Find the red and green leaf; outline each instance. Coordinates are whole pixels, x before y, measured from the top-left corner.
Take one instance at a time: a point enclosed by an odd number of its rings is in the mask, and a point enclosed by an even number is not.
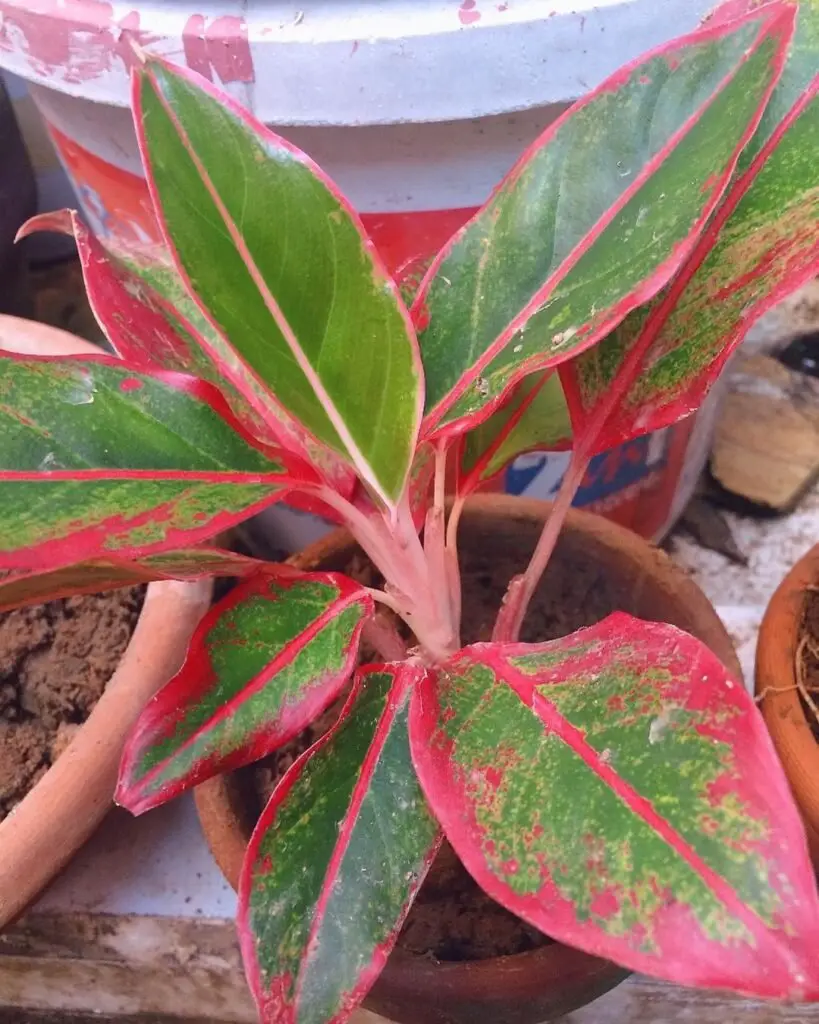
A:
[[[795,102],[776,126],[762,125],[759,132],[768,132],[761,147],[752,139],[753,159],[735,181],[688,261],[666,291],[652,305],[636,311],[596,348],[560,368],[576,437],[588,455],[674,423],[697,408],[753,321],[819,272],[819,182],[816,175],[819,129],[819,3],[802,8],[792,56],[773,98],[778,108],[795,96]],[[803,85],[810,65],[812,77],[796,96],[794,87]]]
[[[265,563],[225,550],[209,548],[192,548],[187,550],[169,551],[135,560],[102,558],[39,572],[20,570],[0,573],[0,612],[19,607],[79,594],[90,594],[163,580],[195,580],[206,576],[243,577],[258,571]]]
[[[380,973],[441,840],[438,826],[429,811],[412,767],[407,730],[409,695],[425,670],[405,662],[399,666],[371,666],[357,674],[355,688],[337,725],[293,765],[277,787],[256,828],[245,861],[239,892],[239,928],[244,962],[264,1024],[294,1023],[339,1024],[347,1020]]]
[[[237,419],[252,435],[266,443],[278,445],[308,461],[341,495],[348,496],[354,485],[354,474],[342,460],[316,441],[280,407],[270,392],[201,312],[174,269],[169,252],[156,247],[126,255],[107,251],[85,226],[75,211],[65,210],[34,216],[19,230],[18,239],[39,231],[54,231],[74,236],[89,302],[100,327],[117,354],[132,365],[188,373],[219,388]]]
[[[36,358],[5,354],[0,361],[0,569],[49,569],[97,558],[131,558],[199,543],[277,501],[295,483],[313,480],[308,469],[276,449],[259,446],[235,420],[219,392],[200,380],[168,372],[147,373],[110,357]]]
[[[781,71],[793,28],[794,12],[786,3],[777,3],[737,23],[709,27],[660,48],[620,70],[556,121],[524,156],[491,199],[437,257],[412,309],[419,324],[427,390],[426,432],[460,432],[488,414],[522,375],[554,366],[589,348],[666,284],[687,257],[729,181],[742,148],[752,134]]]
[[[87,228],[75,210],[65,209],[37,215],[26,222],[18,232],[18,240],[41,231],[58,232],[74,238],[87,296],[96,320],[116,353],[132,365],[183,372],[223,387],[229,382],[218,370],[198,331],[203,326],[213,342],[213,332],[190,299],[187,312],[195,311],[198,321],[196,328],[185,315],[184,291],[179,281],[172,307],[146,280],[149,265],[155,266],[156,280],[169,280],[173,274],[168,257],[164,260],[158,247],[141,251],[128,260],[107,250]],[[264,430],[264,419],[247,401],[239,391],[229,394],[236,416],[250,428]],[[137,257],[144,272],[141,276],[131,269]]]
[[[739,161],[739,170],[745,170],[809,86],[816,75],[819,58],[819,0],[785,0],[794,8],[797,18],[796,29],[786,65],[766,108],[757,131],[746,147]],[[711,24],[727,23],[738,20],[770,4],[771,0],[724,0],[708,18]]]
[[[166,240],[188,288],[208,317],[288,412],[314,436],[349,459],[363,480],[389,505],[394,505],[403,491],[418,431],[422,400],[422,374],[413,327],[400,297],[352,208],[314,163],[195,75],[150,56],[134,80],[134,109],[145,169]]]
[[[500,472],[517,456],[533,450],[563,450],[571,446],[571,423],[560,380],[554,371],[546,371],[526,378],[515,387],[509,400],[488,419],[463,436],[460,442],[457,489],[460,496],[468,495]]]
[[[116,800],[137,815],[170,799],[220,772],[234,769],[267,755],[304,730],[341,692],[356,665],[361,630],[366,617],[372,614],[372,599],[363,588],[346,577],[332,573],[302,573],[279,565],[244,581],[213,607],[194,633],[183,668],[146,707],[130,737],[123,755]]]
[[[802,825],[763,722],[746,690],[699,641],[666,624],[647,623],[619,613],[590,628],[544,644],[475,644],[423,680],[413,699],[410,717],[411,750],[422,786],[452,845],[474,878],[490,896],[555,939],[637,970],[686,984],[731,989],[754,995],[797,1000],[819,997],[819,970],[814,953],[819,941],[819,903]]]

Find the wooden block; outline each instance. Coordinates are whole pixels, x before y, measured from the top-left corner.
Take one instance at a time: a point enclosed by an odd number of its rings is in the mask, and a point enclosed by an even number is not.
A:
[[[234,923],[227,920],[127,914],[30,914],[0,935],[0,1024],[254,1024],[257,1018],[240,963]],[[562,1019],[560,1024],[815,1024],[819,1024],[819,1005],[781,1006],[719,992],[686,989],[634,974],[617,988]],[[350,1024],[392,1024],[387,1019],[361,1008],[350,1017]],[[476,1017],[475,1024],[496,1024]]]
[[[742,998],[725,993],[681,988],[640,976],[633,976],[617,988],[585,1007],[560,1019],[560,1024],[819,1024],[819,1004],[784,1005]]]
[[[728,491],[779,512],[790,511],[819,475],[819,380],[789,369],[771,357],[756,354],[739,362],[729,380],[728,390],[716,430],[711,466],[714,477]]]

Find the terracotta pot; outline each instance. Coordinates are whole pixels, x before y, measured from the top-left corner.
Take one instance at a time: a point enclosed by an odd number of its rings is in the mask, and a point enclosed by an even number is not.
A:
[[[594,999],[619,983],[628,973],[607,962],[556,943],[519,955],[462,963],[442,963],[396,950],[365,1001],[365,1007],[402,1024],[471,1024],[482,1020],[495,1024],[537,1024],[554,1019]],[[644,618],[668,621],[698,636],[738,675],[740,670],[730,639],[703,593],[666,555],[619,526],[591,514],[574,511],[569,516],[554,560],[558,567],[561,560],[593,568],[594,574],[616,581],[617,603],[625,610]],[[497,495],[483,495],[470,502],[461,520],[461,549],[483,551],[506,571],[525,566],[550,506],[546,503]],[[196,790],[196,803],[205,836],[217,862],[231,885],[236,887],[245,850],[258,814],[258,799],[251,790],[247,774],[235,773],[210,780]],[[348,533],[339,530],[290,560],[300,568],[343,570],[354,548]]]
[[[190,583],[164,582],[150,584],[136,628],[117,669],[93,711],[56,762],[0,826],[0,929],[15,919],[66,864],[97,827],[112,805],[120,756],[126,738],[144,705],[181,665],[191,633],[210,603],[211,580]],[[86,354],[100,351],[93,346],[65,332],[36,323],[0,315],[0,349],[38,355]]]
[[[771,599],[762,622],[758,638],[755,687],[760,700],[760,707],[804,822],[814,868],[819,869],[819,748],[802,705],[796,685],[796,655],[808,587],[819,585],[819,544],[802,558],[785,578]]]

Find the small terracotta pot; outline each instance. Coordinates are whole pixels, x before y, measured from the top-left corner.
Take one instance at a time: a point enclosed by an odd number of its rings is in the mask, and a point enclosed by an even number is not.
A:
[[[619,983],[628,973],[613,964],[556,943],[519,955],[462,963],[443,963],[395,950],[363,1005],[401,1024],[538,1024],[555,1019],[595,999]],[[740,671],[730,639],[704,594],[667,556],[633,534],[595,515],[574,511],[569,516],[554,558],[593,567],[594,572],[616,581],[620,606],[640,618],[669,621],[702,639],[737,675]],[[484,495],[470,501],[463,515],[459,532],[462,550],[486,551],[507,569],[525,566],[550,507],[547,503],[497,495]],[[198,788],[195,795],[201,824],[214,857],[230,884],[235,888],[258,809],[245,774],[235,773],[210,780]],[[306,549],[291,561],[301,569],[343,570],[355,548],[346,531],[338,531]]]
[[[53,766],[0,825],[0,929],[21,914],[96,829],[112,805],[121,752],[129,732],[147,701],[181,666],[193,630],[210,603],[212,581],[204,580],[190,583],[162,582],[149,584],[138,623],[118,667],[91,714]],[[35,355],[89,354],[100,351],[92,345],[65,332],[37,323],[0,315],[0,349]]]
[[[785,578],[771,599],[760,628],[756,657],[755,691],[760,698],[760,707],[805,825],[812,860],[815,868],[819,869],[819,748],[804,710],[796,685],[796,657],[808,588],[819,585],[819,544],[802,558]]]

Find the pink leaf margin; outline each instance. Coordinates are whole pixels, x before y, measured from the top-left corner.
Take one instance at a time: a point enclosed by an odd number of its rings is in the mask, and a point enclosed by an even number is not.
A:
[[[619,420],[615,412],[599,423],[596,415],[590,420],[584,407],[571,362],[558,369],[577,438],[589,436],[594,439],[592,454],[603,451],[645,433],[673,425],[699,408],[728,361],[752,325],[768,311],[819,274],[819,237],[815,244],[806,250],[797,249],[775,287],[747,307],[742,318],[727,335],[719,355],[697,376],[684,393],[661,405],[658,411],[640,417],[638,431],[629,420]],[[819,94],[819,74],[770,136],[748,168],[730,188],[724,201],[665,296],[649,316],[635,345],[621,371],[622,376],[630,383],[636,378],[644,361],[678,302],[718,239],[719,234],[788,130],[816,99]],[[751,273],[763,273],[764,265]]]
[[[230,96],[217,88],[197,73],[152,54],[144,54],[142,66],[133,68],[131,76],[131,99],[139,149],[156,218],[177,272],[190,295],[213,328],[221,333],[221,329],[202,300],[198,297],[178,256],[165,219],[151,167],[141,108],[140,84],[142,74],[151,77],[153,86],[170,119],[178,125],[178,121],[151,72],[152,66],[158,66],[202,91],[225,108],[251,132],[268,145],[284,151],[301,164],[326,188],[353,223],[361,239],[363,249],[372,263],[374,276],[393,299],[403,321],[411,349],[414,370],[418,381],[413,432],[413,448],[418,442],[424,405],[424,372],[414,322],[402,299],[400,291],[368,233],[359,215],[332,179],[304,152],[270,130]],[[384,498],[376,481],[372,479],[367,466],[356,459],[356,468],[365,480]],[[296,353],[297,361],[320,396],[324,393],[311,367],[309,374]],[[204,175],[203,182],[216,201],[215,189]],[[260,386],[268,388],[257,374],[253,374]],[[333,406],[328,398],[324,408],[329,413]],[[334,427],[338,430],[337,416],[331,416]],[[185,132],[178,126],[181,139],[185,139]],[[340,436],[344,437],[347,432],[343,424]],[[198,164],[195,154],[191,157]],[[358,447],[352,442],[353,451]]]
[[[372,599],[363,588],[344,575],[336,573],[302,573],[290,567],[269,565],[266,569],[240,584],[208,612],[195,631],[182,667],[145,708],[127,742],[122,756],[115,801],[137,816],[172,799],[218,773],[231,771],[262,758],[298,735],[338,697],[356,665],[362,628],[374,610]],[[230,719],[236,708],[264,688],[273,677],[289,665],[323,628],[351,605],[360,604],[363,615],[351,634],[343,664],[337,671],[325,673],[312,683],[300,700],[290,703],[279,720],[260,724],[243,745],[226,755],[202,761],[185,778],[166,785],[154,793],[149,790],[151,782],[165,767],[168,761],[163,761],[142,777],[136,777],[140,759],[153,743],[169,737],[176,723],[183,721],[187,709],[216,682],[207,645],[207,636],[225,614],[250,597],[258,596],[270,598],[268,585],[272,580],[286,589],[297,582],[316,582],[337,587],[338,595],[334,602],[291,643],[282,649],[265,668],[177,749],[187,748],[214,727]]]
[[[375,664],[362,667],[356,674],[351,692],[337,721],[331,729],[293,763],[277,786],[256,826],[245,856],[239,887],[239,907],[237,915],[240,945],[247,978],[257,1004],[261,1020],[267,1022],[296,1021],[300,987],[298,982],[293,1002],[286,1001],[283,983],[268,991],[264,987],[256,954],[255,940],[249,924],[253,866],[258,858],[262,840],[275,821],[278,811],[309,760],[331,740],[351,713],[368,675],[391,672],[395,681],[366,757],[333,853],[316,907],[305,951],[306,957],[318,932],[371,778],[398,709],[408,693],[417,687],[426,674],[426,669],[409,661],[398,664]],[[410,909],[409,903],[397,921],[388,941],[377,948],[367,969],[360,976],[354,989],[347,993],[341,1011],[328,1020],[325,1024],[344,1024],[365,997],[383,970]],[[431,849],[417,880],[416,891],[420,886],[440,847],[440,837]]]
[[[765,7],[730,22],[718,20],[646,53],[625,65],[563,114],[527,150],[492,195],[510,187],[522,173],[534,154],[550,142],[561,126],[580,108],[587,106],[600,95],[620,88],[637,68],[649,60],[668,55],[685,46],[722,37],[737,30],[743,23],[760,22],[760,32],[750,50],[757,49],[768,35],[779,36],[774,74],[756,114],[743,135],[732,160],[710,185],[709,199],[685,242],[678,245],[669,257],[635,289],[612,307],[605,319],[568,353],[538,360],[529,359],[510,376],[505,388],[494,400],[474,413],[439,427],[440,421],[491,361],[502,351],[518,331],[543,304],[550,293],[589,250],[620,211],[658,169],[680,141],[698,121],[725,85],[733,79],[736,69],[727,75],[712,98],[699,109],[646,165],[617,201],[577,245],[531,300],[437,406],[426,414],[421,426],[421,438],[454,436],[481,423],[502,405],[512,387],[530,373],[555,367],[589,349],[614,329],[633,309],[649,301],[672,279],[689,255],[731,180],[742,150],[756,131],[768,101],[783,71],[795,27],[796,13],[789,0],[772,0]],[[411,309],[411,315],[418,326],[428,318],[426,298],[433,280],[456,245],[483,213],[483,206],[450,240],[439,252],[422,280]],[[578,332],[581,336],[588,328],[584,325]]]
[[[520,698],[522,705],[543,721],[545,734],[557,735],[649,825],[660,827],[660,833],[707,882],[715,884],[717,897],[752,931],[757,949],[697,939],[698,927],[681,906],[679,913],[671,903],[657,939],[672,951],[657,958],[600,933],[592,921],[579,919],[574,906],[546,876],[537,895],[518,895],[487,867],[477,817],[452,772],[452,744],[442,735],[439,724],[449,713],[439,702],[436,673],[429,672],[412,695],[409,718],[410,745],[417,774],[423,790],[446,835],[470,874],[487,894],[546,934],[591,954],[611,959],[627,968],[688,985],[737,991],[750,996],[798,1001],[819,999],[819,968],[812,953],[819,947],[819,903],[804,830],[762,716],[742,684],[731,677],[717,657],[700,643],[671,625],[643,621],[618,612],[599,623],[560,640],[539,644],[477,644],[458,653],[440,672],[453,672],[472,661],[488,666]],[[606,668],[609,644],[622,644],[632,638],[647,666],[655,663],[654,652],[696,646],[690,657],[688,706],[704,707],[713,698],[743,715],[743,749],[754,749],[760,756],[746,764],[746,778],[776,823],[765,855],[785,861],[790,917],[771,930],[738,896],[640,794],[636,792],[543,695],[544,684],[565,682],[565,663],[550,672],[545,669],[534,677],[510,665],[510,659],[582,640],[593,648],[573,666],[577,674],[593,675]],[[673,951],[683,943],[686,955]]]

